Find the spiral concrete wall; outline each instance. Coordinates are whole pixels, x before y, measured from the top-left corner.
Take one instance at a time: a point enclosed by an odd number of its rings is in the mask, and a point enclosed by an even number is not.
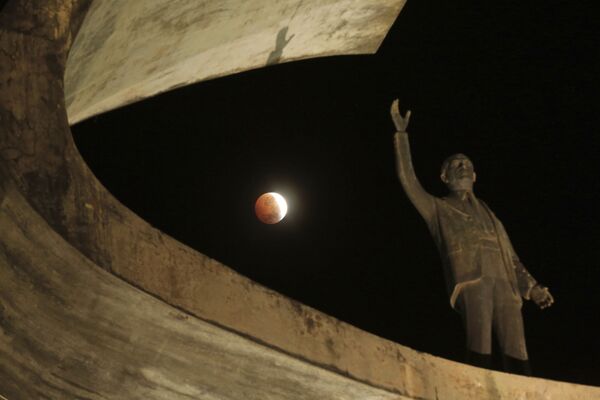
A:
[[[183,245],[150,226],[113,198],[94,177],[78,154],[70,134],[63,79],[69,49],[88,9],[97,10],[105,5],[84,0],[9,0],[0,13],[0,399],[101,399],[409,399],[600,399],[600,389],[596,388],[485,371],[424,354],[361,331],[252,282],[223,265]],[[172,87],[172,81],[123,98],[127,85],[99,96],[83,79],[65,86],[90,89],[76,120]],[[288,2],[296,6],[296,18],[306,5],[308,15],[317,15],[324,10],[314,2]],[[164,16],[159,1],[140,2],[147,13]],[[364,16],[386,2],[356,2],[365,6],[354,10]],[[403,2],[388,3],[387,27],[394,20]],[[257,59],[280,62],[285,50],[278,56],[264,50]],[[121,17],[134,1],[109,3],[125,7],[115,14]],[[180,29],[160,18],[165,33]],[[242,59],[240,70],[259,65]],[[90,19],[84,23],[91,29],[101,23]],[[320,55],[298,51],[294,58]],[[379,43],[385,30],[372,37],[372,43]],[[93,67],[80,66],[102,72],[101,63]],[[79,60],[95,58],[91,53]],[[131,87],[144,88],[139,81]],[[175,85],[191,81],[187,77]]]

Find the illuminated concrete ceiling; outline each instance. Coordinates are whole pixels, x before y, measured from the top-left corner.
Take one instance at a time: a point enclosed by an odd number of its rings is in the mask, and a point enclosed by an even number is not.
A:
[[[87,16],[70,52],[65,77],[66,103],[71,124],[92,116],[170,89],[221,76],[278,63],[314,57],[348,54],[375,53],[406,0],[205,0],[201,1],[179,0],[104,0],[93,2]]]

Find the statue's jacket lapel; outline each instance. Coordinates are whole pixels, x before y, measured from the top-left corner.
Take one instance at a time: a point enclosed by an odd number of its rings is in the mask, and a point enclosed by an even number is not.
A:
[[[465,286],[477,282],[482,276],[482,265],[478,260],[478,256],[482,242],[482,232],[480,224],[469,214],[453,206],[445,198],[435,198],[435,205],[436,211],[428,225],[442,258],[444,270],[451,306],[454,307],[459,294]],[[489,214],[494,224],[504,264],[511,284],[516,288],[516,280],[515,273],[510,261],[512,259],[510,242],[500,222],[484,203],[480,202]]]

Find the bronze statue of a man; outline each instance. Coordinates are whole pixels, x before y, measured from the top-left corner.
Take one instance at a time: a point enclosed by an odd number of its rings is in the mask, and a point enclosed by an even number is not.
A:
[[[423,189],[416,176],[412,164],[407,129],[410,116],[409,110],[403,118],[399,112],[398,99],[391,106],[391,115],[397,131],[395,135],[395,146],[398,177],[407,195],[426,222],[441,256],[452,307],[462,315],[467,339],[467,362],[482,367],[491,367],[492,326],[503,353],[504,370],[530,375],[521,310],[522,298],[533,301],[542,309],[552,305],[554,300],[548,289],[537,283],[519,260],[502,224],[485,203],[474,195],[473,188],[476,176],[472,162],[462,153],[447,157],[441,168],[441,178],[450,191],[447,197],[439,198],[431,195]]]

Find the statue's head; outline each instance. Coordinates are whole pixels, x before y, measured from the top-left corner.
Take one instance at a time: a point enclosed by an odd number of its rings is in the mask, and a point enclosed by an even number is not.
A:
[[[476,181],[476,176],[473,164],[469,158],[463,154],[455,154],[447,158],[443,163],[441,169],[441,179],[447,186],[450,191],[456,191],[467,190],[472,191],[474,182]]]

